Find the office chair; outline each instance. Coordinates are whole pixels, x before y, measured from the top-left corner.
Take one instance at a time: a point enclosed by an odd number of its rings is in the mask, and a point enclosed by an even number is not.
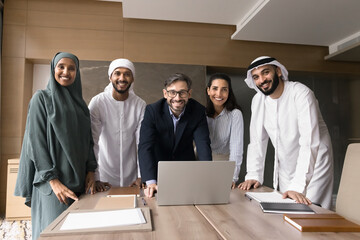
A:
[[[354,222],[360,225],[360,193],[359,189],[360,179],[360,143],[353,143],[348,146],[345,157],[341,178],[337,197],[336,204],[336,212],[349,220]]]

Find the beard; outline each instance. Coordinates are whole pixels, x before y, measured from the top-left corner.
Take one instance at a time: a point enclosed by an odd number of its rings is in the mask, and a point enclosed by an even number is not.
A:
[[[130,88],[132,84],[130,83],[127,87],[126,89],[122,90],[120,90],[116,88],[116,84],[112,82],[113,87],[115,90],[117,92],[121,94],[123,94],[129,91],[129,87]],[[123,82],[128,84],[128,82],[127,81],[123,81]]]
[[[264,82],[260,85],[260,87],[258,86],[257,86],[260,91],[265,95],[267,96],[272,94],[275,91],[279,84],[279,78],[277,74],[275,73],[272,81],[272,85],[270,89],[266,90],[264,90],[261,88],[261,85],[265,84],[270,82],[270,80],[268,80]]]
[[[167,102],[170,108],[174,114],[175,116],[176,114],[178,118],[179,113],[180,115],[183,110],[184,110],[187,103],[188,102],[184,100],[176,101],[174,99],[168,100],[167,101]],[[175,103],[177,102],[182,102],[182,106],[174,106],[176,105]]]

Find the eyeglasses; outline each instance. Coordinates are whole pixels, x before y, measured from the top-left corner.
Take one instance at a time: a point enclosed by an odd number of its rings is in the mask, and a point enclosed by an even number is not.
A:
[[[180,98],[184,98],[188,96],[189,90],[183,90],[179,91],[171,90],[166,90],[170,98],[171,97],[176,97],[176,96],[178,93]]]

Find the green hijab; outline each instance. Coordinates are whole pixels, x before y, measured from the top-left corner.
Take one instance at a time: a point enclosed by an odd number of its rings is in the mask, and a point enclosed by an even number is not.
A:
[[[51,75],[46,89],[51,97],[51,101],[46,102],[50,106],[46,106],[50,111],[48,115],[49,120],[62,147],[69,159],[73,158],[70,156],[78,156],[77,152],[79,148],[79,144],[84,143],[84,136],[88,135],[91,128],[90,121],[90,116],[88,108],[82,96],[81,78],[80,76],[79,61],[77,57],[70,53],[60,52],[55,55],[51,63]],[[65,87],[60,85],[55,79],[55,70],[57,63],[63,58],[69,58],[73,60],[76,66],[76,74],[75,81],[69,86]]]
[[[30,102],[26,126],[20,160],[19,172],[14,195],[26,197],[28,202],[31,198],[33,186],[37,187],[43,194],[47,195],[51,193],[51,188],[47,181],[57,178],[64,184],[73,191],[78,192],[84,192],[85,179],[87,171],[95,171],[97,165],[93,150],[93,143],[91,133],[91,129],[90,116],[88,108],[82,97],[82,91],[79,64],[79,59],[74,55],[69,53],[61,52],[55,55],[51,63],[51,72],[49,81],[46,89],[37,91],[34,95]],[[76,76],[74,82],[68,86],[62,86],[55,80],[55,70],[57,63],[63,58],[68,58],[73,60],[76,66]]]

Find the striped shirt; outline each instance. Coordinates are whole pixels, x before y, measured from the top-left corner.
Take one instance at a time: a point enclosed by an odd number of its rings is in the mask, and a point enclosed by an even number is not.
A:
[[[235,109],[230,112],[224,108],[222,112],[218,116],[214,118],[207,117],[207,119],[210,135],[211,147],[213,154],[230,154],[229,161],[236,161],[233,179],[234,182],[238,182],[240,170],[243,158],[243,140],[244,126],[242,113],[239,109]]]

